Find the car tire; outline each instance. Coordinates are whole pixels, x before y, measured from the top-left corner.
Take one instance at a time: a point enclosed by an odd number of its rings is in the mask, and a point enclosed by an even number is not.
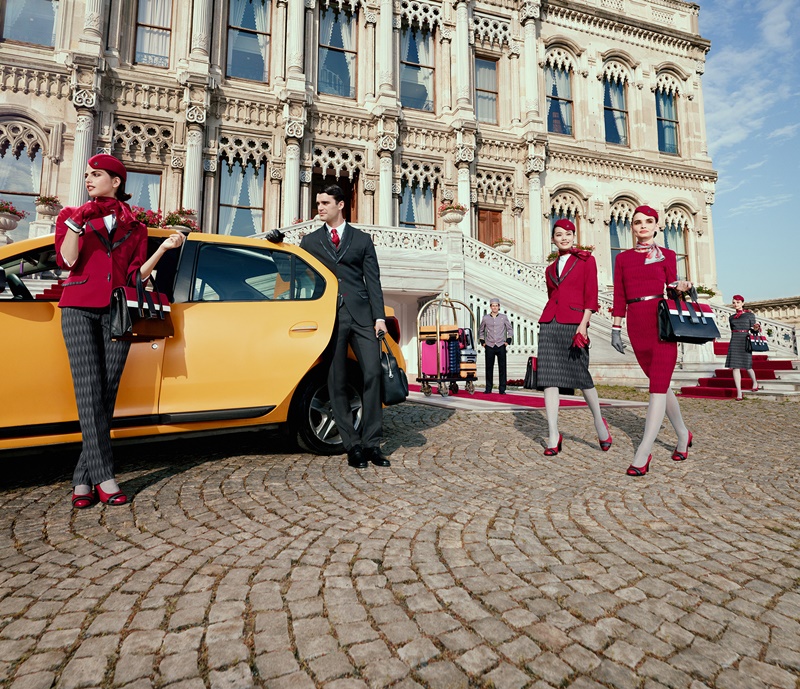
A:
[[[319,455],[335,455],[344,453],[342,441],[333,418],[327,386],[327,376],[324,371],[310,377],[302,388],[294,414],[293,427],[298,445],[304,450]],[[360,380],[360,372],[355,369],[348,371],[348,391],[355,428],[360,428],[362,416],[362,386]]]

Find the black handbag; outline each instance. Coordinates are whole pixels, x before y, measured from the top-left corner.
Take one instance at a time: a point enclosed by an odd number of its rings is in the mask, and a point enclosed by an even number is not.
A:
[[[686,299],[686,294],[681,295],[671,288],[667,290],[668,299],[660,299],[658,306],[658,322],[659,336],[662,341],[701,344],[713,341],[721,336],[715,320],[713,309],[707,304],[699,302],[696,291],[693,287],[688,294],[692,301]]]
[[[761,353],[769,351],[769,345],[766,337],[760,333],[751,331],[747,335],[745,343],[745,348],[747,352]]]
[[[528,359],[523,387],[525,389],[537,389],[537,358],[531,355]]]
[[[408,396],[409,390],[407,377],[405,371],[399,367],[396,359],[392,353],[383,335],[380,335],[380,350],[382,374],[381,395],[382,403],[386,406],[397,404],[404,402]]]
[[[136,341],[149,341],[174,336],[174,328],[171,318],[169,301],[166,295],[155,290],[155,283],[151,276],[143,282],[137,270],[135,287],[117,287],[112,292],[110,306],[110,327],[112,340]],[[154,290],[149,292],[145,287],[147,281],[152,283]]]

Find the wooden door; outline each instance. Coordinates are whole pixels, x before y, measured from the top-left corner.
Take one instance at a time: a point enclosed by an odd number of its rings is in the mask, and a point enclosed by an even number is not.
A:
[[[497,210],[478,209],[478,240],[490,246],[503,237],[502,228],[502,212]]]

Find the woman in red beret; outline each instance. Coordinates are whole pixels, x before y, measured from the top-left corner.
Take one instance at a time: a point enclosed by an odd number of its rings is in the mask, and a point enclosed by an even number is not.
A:
[[[744,309],[744,297],[740,295],[734,295],[732,301],[735,312],[729,318],[731,333],[731,338],[726,359],[725,367],[733,369],[732,373],[736,389],[736,401],[743,400],[741,385],[741,370],[746,370],[752,381],[752,392],[757,392],[759,388],[758,383],[753,367],[752,353],[746,350],[747,337],[750,331],[759,332],[761,328],[752,312]]]
[[[125,193],[126,169],[114,156],[100,154],[89,159],[85,173],[85,183],[90,201],[78,208],[65,207],[57,218],[55,243],[58,264],[69,272],[60,301],[62,330],[70,363],[82,436],[82,449],[73,477],[72,505],[76,508],[87,508],[98,500],[109,505],[124,505],[128,496],[121,492],[115,478],[110,435],[110,429],[119,383],[131,343],[111,340],[109,308],[113,289],[134,283],[137,270],[145,280],[167,250],[181,246],[185,238],[179,233],[173,234],[162,243],[152,257],[147,258],[147,230],[143,223],[137,221],[126,202],[131,196]]]
[[[684,292],[692,288],[691,282],[677,279],[676,253],[655,243],[658,227],[658,212],[648,206],[640,206],[634,210],[632,227],[636,242],[635,247],[618,254],[615,261],[612,339],[612,346],[624,355],[625,349],[621,336],[621,320],[627,316],[627,331],[637,360],[649,380],[650,397],[642,440],[627,471],[629,476],[644,476],[648,471],[652,457],[651,450],[662,424],[665,412],[677,435],[677,445],[672,455],[672,460],[679,461],[687,459],[692,437],[683,420],[677,399],[671,389],[670,384],[677,358],[677,343],[660,341],[658,331],[657,306],[667,285]]]
[[[603,451],[610,449],[613,441],[606,422],[602,416],[597,393],[589,369],[588,329],[591,315],[599,309],[596,261],[589,251],[578,250],[575,246],[575,226],[569,219],[560,219],[554,225],[551,238],[558,251],[558,256],[545,272],[548,299],[539,321],[537,387],[543,388],[549,433],[548,445],[544,452],[545,457],[557,455],[562,449],[562,436],[558,429],[559,388],[580,388],[593,416],[600,446]]]

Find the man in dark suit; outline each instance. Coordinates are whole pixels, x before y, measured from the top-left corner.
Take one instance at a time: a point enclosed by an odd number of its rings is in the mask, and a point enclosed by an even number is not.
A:
[[[384,305],[377,254],[370,236],[346,222],[343,213],[345,198],[341,188],[331,184],[316,196],[319,217],[326,224],[302,238],[300,246],[319,260],[336,275],[338,282],[338,297],[337,317],[332,340],[332,356],[328,377],[328,386],[333,414],[348,457],[349,466],[366,469],[369,461],[379,467],[389,467],[391,462],[380,451],[382,428],[381,377],[379,333],[386,332]],[[362,421],[360,429],[355,430],[347,392],[347,345],[352,346],[363,373]],[[282,241],[282,233],[274,230],[266,236],[271,241]]]

